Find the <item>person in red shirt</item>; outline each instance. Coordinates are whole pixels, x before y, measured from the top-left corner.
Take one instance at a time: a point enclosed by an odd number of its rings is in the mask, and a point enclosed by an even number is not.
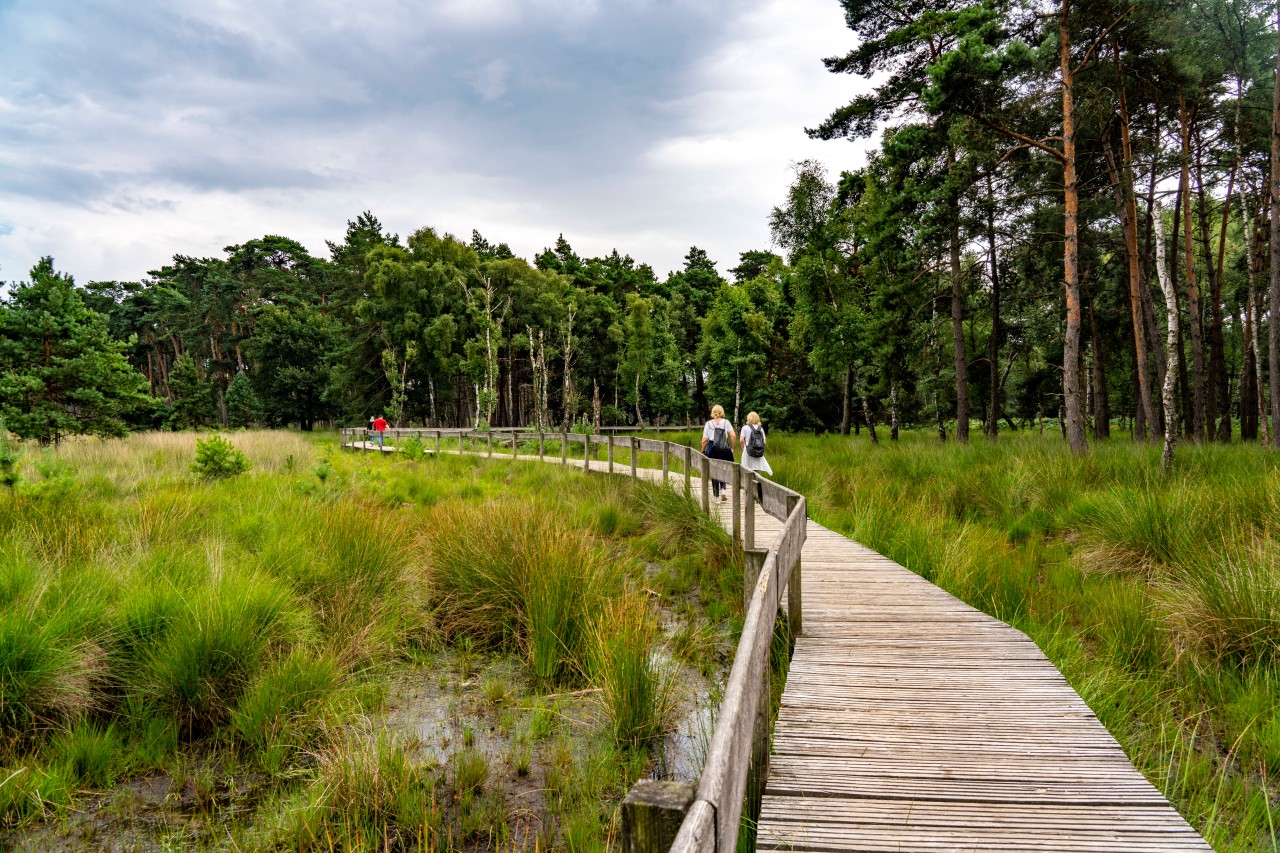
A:
[[[388,425],[386,420],[380,415],[373,420],[373,428],[375,432],[377,443],[380,449],[383,447],[385,431]]]

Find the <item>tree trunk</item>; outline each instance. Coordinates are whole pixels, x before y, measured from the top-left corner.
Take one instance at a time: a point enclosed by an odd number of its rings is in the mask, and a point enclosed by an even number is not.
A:
[[[963,330],[963,316],[964,298],[962,282],[959,224],[959,200],[954,194],[949,197],[949,243],[951,286],[951,305],[956,393],[956,440],[961,443],[967,442],[969,429],[969,404],[967,374],[967,360]],[[949,165],[954,167],[954,153],[949,151],[948,156]]]
[[[1185,96],[1180,99],[1179,119],[1181,128],[1182,162],[1180,184],[1184,238],[1184,272],[1186,276],[1192,352],[1192,387],[1193,405],[1191,433],[1196,440],[1205,439],[1206,392],[1206,382],[1199,295],[1196,279],[1194,249],[1190,181],[1190,121]]]
[[[1087,447],[1080,393],[1079,354],[1082,322],[1078,260],[1078,191],[1076,171],[1076,151],[1074,131],[1073,73],[1071,67],[1071,46],[1069,22],[1070,0],[1062,0],[1060,23],[1060,61],[1062,80],[1064,194],[1064,277],[1066,308],[1066,330],[1064,342],[1064,399],[1066,414],[1066,436],[1072,453],[1083,454]]]
[[[1199,207],[1198,218],[1202,247],[1210,289],[1210,342],[1206,410],[1206,438],[1229,442],[1231,433],[1231,418],[1223,332],[1221,281],[1210,243],[1207,200],[1203,180],[1203,145],[1198,125],[1196,135],[1196,176]],[[1223,213],[1225,227],[1231,188],[1229,182],[1227,200],[1224,204]]]
[[[897,401],[897,383],[892,381],[890,391],[890,402],[891,430],[890,437],[892,441],[898,441],[899,437],[899,427]]]
[[[987,176],[988,201],[989,205],[987,212],[987,232],[990,273],[992,288],[991,317],[992,326],[988,348],[988,356],[990,372],[990,409],[988,415],[987,434],[989,438],[994,439],[998,437],[1001,388],[999,365],[999,350],[1002,334],[1000,308],[1001,291],[994,223],[994,209],[995,201],[990,172]],[[894,439],[896,439],[896,411],[895,413]]]
[[[1145,425],[1155,428],[1155,417],[1149,378],[1149,370],[1141,291],[1144,285],[1140,267],[1136,197],[1132,164],[1132,151],[1129,115],[1118,43],[1113,43],[1113,54],[1120,79],[1117,87],[1121,138],[1121,160],[1118,175],[1123,204],[1121,220],[1124,231],[1128,270],[1130,305],[1135,348],[1135,359],[1140,403],[1145,423],[1140,436],[1144,441],[1147,437]]]
[[[1270,201],[1270,269],[1269,300],[1270,318],[1268,334],[1269,356],[1270,425],[1272,446],[1280,449],[1280,50],[1277,54],[1273,96],[1273,113],[1269,191]],[[1277,22],[1278,26],[1277,37],[1280,42],[1280,4],[1278,4]]]
[[[842,416],[840,431],[841,435],[847,436],[850,432],[852,421],[852,400],[853,370],[852,366],[847,366],[843,389]]]
[[[1153,210],[1153,223],[1155,230],[1155,245],[1157,274],[1165,300],[1168,323],[1167,351],[1173,362],[1177,362],[1179,350],[1177,343],[1178,324],[1178,306],[1174,285],[1166,267],[1161,204],[1156,199]],[[1165,428],[1164,445],[1161,460],[1162,468],[1168,470],[1173,460],[1176,442],[1176,423],[1174,384],[1176,377],[1175,363],[1169,363],[1162,389]]]
[[[1167,370],[1167,358],[1165,342],[1160,335],[1149,281],[1145,272],[1154,264],[1153,249],[1154,222],[1152,213],[1158,177],[1159,158],[1153,157],[1146,201],[1145,217],[1147,229],[1142,259],[1142,286],[1140,292],[1147,343],[1154,358],[1155,376],[1155,388],[1162,389],[1166,378]],[[1157,422],[1154,429],[1162,436],[1164,431],[1163,407],[1156,409]],[[1155,119],[1155,130],[1153,138],[1160,139],[1160,121],[1163,113],[1157,109]]]

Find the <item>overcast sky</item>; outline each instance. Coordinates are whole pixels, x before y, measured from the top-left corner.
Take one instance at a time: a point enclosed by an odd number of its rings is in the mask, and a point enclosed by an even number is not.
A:
[[[853,46],[835,0],[239,0],[0,0],[0,280],[22,279],[41,255],[80,281],[141,278],[176,254],[220,257],[224,246],[267,234],[283,234],[326,256],[325,239],[340,240],[347,220],[368,209],[401,236],[427,224],[468,239],[473,228],[529,259],[563,233],[580,255],[600,255],[615,247],[666,274],[695,243],[727,270],[743,250],[768,247],[767,211],[782,200],[794,161],[819,158],[834,172],[862,164],[864,145],[808,140],[803,132],[852,96],[859,81],[827,73],[819,60]]]

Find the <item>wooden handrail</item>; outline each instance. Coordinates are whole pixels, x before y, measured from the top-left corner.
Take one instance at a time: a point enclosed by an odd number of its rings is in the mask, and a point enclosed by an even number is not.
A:
[[[528,438],[537,441],[539,458],[544,458],[547,437],[562,442],[560,462],[568,463],[567,444],[582,443],[584,469],[591,471],[591,446],[608,446],[607,470],[639,478],[636,453],[661,453],[665,464],[673,457],[684,461],[686,490],[693,455],[699,456],[704,510],[707,506],[707,478],[752,488],[758,483],[762,497],[757,501],[766,514],[783,522],[781,534],[763,551],[748,549],[744,558],[758,571],[748,573],[751,585],[741,636],[724,691],[724,697],[696,793],[671,844],[641,848],[627,836],[627,822],[624,818],[623,849],[637,853],[733,853],[745,804],[757,816],[767,767],[770,720],[769,649],[784,589],[788,596],[788,615],[795,635],[802,626],[801,554],[807,533],[807,506],[804,496],[777,483],[759,477],[736,462],[708,458],[684,445],[633,436],[620,444],[630,454],[621,465],[612,458],[620,443],[610,435],[534,432]],[[438,449],[443,438],[458,438],[460,449],[464,438],[488,439],[498,430],[414,428],[385,431],[393,435],[435,439]],[[368,434],[368,428],[343,428],[343,447],[356,448],[345,437]],[[734,491],[735,541],[742,542],[738,521],[738,489]],[[645,807],[633,800],[634,788],[627,801],[629,808]],[[745,503],[748,511],[755,505],[754,495]],[[512,435],[514,459],[519,436]],[[668,476],[667,485],[676,487]]]

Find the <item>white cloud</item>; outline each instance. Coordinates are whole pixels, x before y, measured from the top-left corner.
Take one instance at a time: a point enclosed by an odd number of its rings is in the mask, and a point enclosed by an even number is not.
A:
[[[473,88],[483,101],[490,103],[497,101],[507,92],[507,83],[510,72],[510,64],[504,60],[497,59],[483,65],[464,75]]]
[[[853,95],[855,80],[826,73],[819,59],[853,46],[836,0],[647,0],[608,4],[594,0],[460,0],[452,2],[309,0],[140,3],[125,8],[103,0],[79,0],[79,14],[34,0],[19,0],[0,13],[18,48],[0,58],[0,277],[19,278],[43,254],[80,279],[137,279],[175,254],[220,255],[223,246],[270,233],[290,235],[320,255],[359,211],[370,209],[401,235],[427,224],[466,238],[474,228],[530,257],[564,233],[581,255],[605,254],[615,247],[663,272],[679,267],[691,243],[706,248],[726,270],[743,250],[768,246],[767,211],[783,198],[793,160],[819,158],[836,171],[860,163],[859,146],[809,140],[803,132]]]

